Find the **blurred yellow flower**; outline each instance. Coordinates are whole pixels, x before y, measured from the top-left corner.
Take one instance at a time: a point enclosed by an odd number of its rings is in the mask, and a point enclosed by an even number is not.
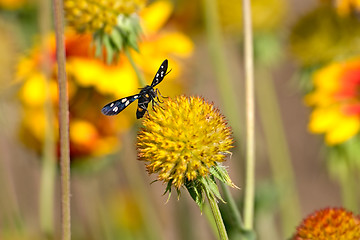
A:
[[[13,10],[17,9],[24,6],[25,4],[29,2],[29,0],[0,0],[0,9]]]
[[[83,32],[94,32],[99,30],[103,30],[107,33],[111,33],[113,29],[118,23],[118,16],[122,14],[131,14],[144,7],[146,0],[104,0],[100,1],[82,0],[64,0],[64,6],[66,19],[69,25],[73,27],[78,31]]]
[[[332,63],[316,71],[313,75],[314,90],[305,97],[305,102],[310,106],[315,107],[310,117],[309,128],[311,132],[319,134],[325,133],[325,140],[327,144],[332,145],[339,144],[346,141],[358,133],[360,129],[360,102],[359,98],[360,80],[360,57],[343,62],[337,63]]]
[[[105,64],[102,60],[95,57],[95,53],[92,43],[92,36],[88,34],[78,34],[73,30],[67,28],[65,37],[66,55],[67,59],[66,65],[68,80],[68,90],[70,109],[70,148],[72,158],[98,156],[114,152],[119,144],[116,137],[119,132],[126,131],[135,121],[135,106],[131,106],[118,117],[109,117],[101,115],[100,108],[110,99],[119,98],[137,93],[140,86],[135,73],[130,63],[124,55],[119,55],[117,62],[111,65]],[[55,52],[55,38],[52,33],[48,38],[49,52],[49,60],[40,51],[39,46],[35,46],[26,57],[21,58],[18,65],[17,79],[24,80],[23,84],[19,92],[19,96],[24,106],[24,115],[22,122],[21,135],[26,144],[40,151],[44,139],[45,123],[45,119],[43,107],[46,100],[43,93],[49,89],[55,112],[57,108],[57,89],[56,78],[57,74]],[[159,65],[165,58],[169,59],[174,70],[164,86],[170,90],[165,92],[168,97],[179,93],[182,89],[174,86],[174,80],[182,70],[178,59],[190,56],[193,49],[193,44],[189,38],[176,30],[168,31],[163,29],[166,20],[162,19],[159,24],[151,18],[152,23],[147,25],[157,25],[145,37],[139,46],[140,54],[133,51],[135,62],[146,76],[150,83]],[[51,70],[49,88],[47,89],[46,79],[41,70],[41,66],[44,61],[48,61]],[[142,14],[149,16],[148,12],[162,10],[165,4],[155,5],[144,9]],[[57,135],[57,125],[56,121],[52,124]],[[142,22],[147,23],[148,19],[143,17]],[[170,40],[172,44],[164,44]],[[172,5],[166,6],[172,10]]]
[[[342,208],[327,208],[325,209],[319,210],[313,213],[303,220],[303,221],[297,228],[296,234],[290,239],[294,240],[356,240],[360,239],[360,216],[355,216],[350,212]]]

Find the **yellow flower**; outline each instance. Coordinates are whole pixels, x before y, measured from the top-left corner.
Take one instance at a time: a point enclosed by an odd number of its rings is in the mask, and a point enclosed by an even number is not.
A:
[[[114,152],[118,146],[117,133],[126,131],[135,121],[135,105],[130,106],[117,117],[108,117],[101,114],[100,109],[108,100],[124,97],[138,93],[140,86],[135,72],[130,63],[124,55],[120,55],[117,62],[111,65],[105,64],[102,60],[95,57],[95,52],[92,46],[92,34],[77,34],[74,30],[66,29],[65,43],[67,60],[66,64],[68,80],[68,92],[70,104],[70,148],[72,158],[100,156]],[[175,84],[173,80],[177,78],[182,70],[178,59],[189,57],[194,46],[188,37],[176,30],[170,32],[163,29],[166,19],[159,19],[158,23],[152,20],[147,26],[153,25],[147,36],[139,46],[141,54],[132,52],[136,63],[150,83],[163,59],[168,58],[173,70],[170,77],[160,87],[169,97],[179,93],[182,89],[181,84]],[[35,46],[27,57],[22,57],[18,65],[17,80],[25,80],[19,92],[19,96],[24,106],[24,114],[21,131],[22,137],[27,144],[39,152],[44,139],[45,126],[37,124],[38,121],[45,122],[43,107],[46,100],[43,93],[46,89],[46,80],[41,71],[41,66],[45,59],[38,46]],[[57,106],[58,97],[56,79],[55,37],[52,33],[48,39],[51,76],[49,91],[55,110]],[[172,9],[172,5],[168,2],[144,8],[142,14],[153,17],[153,13],[166,8]],[[148,17],[141,20],[147,24]],[[52,124],[56,130],[56,123]],[[166,44],[167,40],[171,42]]]
[[[181,96],[174,99],[168,99],[149,116],[143,121],[144,127],[138,135],[138,141],[137,145],[139,154],[139,159],[147,162],[147,169],[149,173],[158,173],[158,179],[176,187],[178,189],[186,183],[206,177],[210,174],[211,168],[224,161],[226,156],[230,154],[229,150],[232,146],[231,129],[228,127],[225,119],[213,105],[198,97],[187,97]]]
[[[314,107],[310,117],[309,130],[314,133],[320,134],[325,133],[325,140],[327,144],[332,145],[343,143],[355,135],[359,133],[360,127],[360,107],[359,94],[358,90],[360,86],[360,59],[358,58],[339,63],[333,63],[318,70],[313,75],[314,91],[308,94],[305,98],[305,102],[310,106]]]
[[[292,240],[356,240],[360,239],[360,216],[354,216],[353,213],[349,212],[342,208],[327,208],[325,209],[319,210],[305,218],[299,227],[298,226],[296,234],[293,236]]]
[[[14,10],[22,7],[29,1],[27,0],[0,0],[0,9]]]
[[[81,32],[95,32],[99,30],[103,30],[109,34],[118,23],[118,16],[122,14],[127,15],[131,14],[142,8],[145,4],[145,0],[103,0],[99,1],[85,0],[64,0],[64,6],[66,19],[69,25],[73,27],[77,30]]]

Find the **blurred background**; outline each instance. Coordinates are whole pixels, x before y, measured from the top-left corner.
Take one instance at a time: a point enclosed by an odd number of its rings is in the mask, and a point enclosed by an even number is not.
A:
[[[70,119],[72,239],[217,239],[217,234],[207,219],[208,209],[201,212],[185,190],[180,197],[163,195],[166,185],[156,181],[156,176],[147,174],[144,163],[137,160],[136,137],[142,121],[135,118],[136,104],[130,106],[114,118],[101,115],[101,108],[110,101],[138,93],[141,86],[133,66],[133,62],[149,85],[163,59],[169,59],[170,72],[158,87],[163,96],[190,95],[201,96],[218,107],[228,120],[235,140],[232,156],[226,162],[231,178],[240,189],[230,189],[241,211],[244,176],[245,117],[241,1],[206,0],[200,1],[179,0],[135,1],[121,8],[110,0],[96,4],[87,0],[64,0],[67,27],[65,31]],[[252,0],[253,17],[256,93],[256,184],[255,225],[258,239],[286,239],[292,236],[302,219],[312,212],[321,208],[339,206],[359,214],[359,190],[355,183],[359,181],[360,127],[360,33],[359,2],[350,0],[327,1],[293,0]],[[51,2],[43,0],[0,0],[0,236],[0,240],[35,239],[60,239],[60,201],[58,155],[57,93],[55,40],[52,22]],[[118,17],[118,11],[137,19],[141,28],[141,33],[124,19],[120,28],[135,32],[137,40],[128,37],[122,41],[133,49],[123,48],[110,41],[116,37],[112,31],[112,14]],[[219,203],[230,239],[239,239],[228,213],[227,204]]]

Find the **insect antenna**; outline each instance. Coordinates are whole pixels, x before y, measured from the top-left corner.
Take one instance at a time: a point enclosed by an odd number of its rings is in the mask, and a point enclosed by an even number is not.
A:
[[[169,74],[172,70],[171,68],[167,73],[165,73],[164,77]]]

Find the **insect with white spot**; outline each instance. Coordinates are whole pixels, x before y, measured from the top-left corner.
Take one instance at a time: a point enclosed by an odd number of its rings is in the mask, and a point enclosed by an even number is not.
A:
[[[152,101],[152,105],[157,104],[157,106],[160,101],[158,97],[159,90],[153,88],[159,84],[170,71],[166,73],[168,66],[168,61],[169,60],[165,59],[158,70],[151,84],[152,85],[147,85],[143,88],[141,90],[139,94],[134,95],[116,100],[104,106],[101,111],[105,115],[115,115],[119,113],[123,110],[131,103],[138,99],[138,106],[136,114],[137,119],[142,118],[147,111],[148,105]]]

